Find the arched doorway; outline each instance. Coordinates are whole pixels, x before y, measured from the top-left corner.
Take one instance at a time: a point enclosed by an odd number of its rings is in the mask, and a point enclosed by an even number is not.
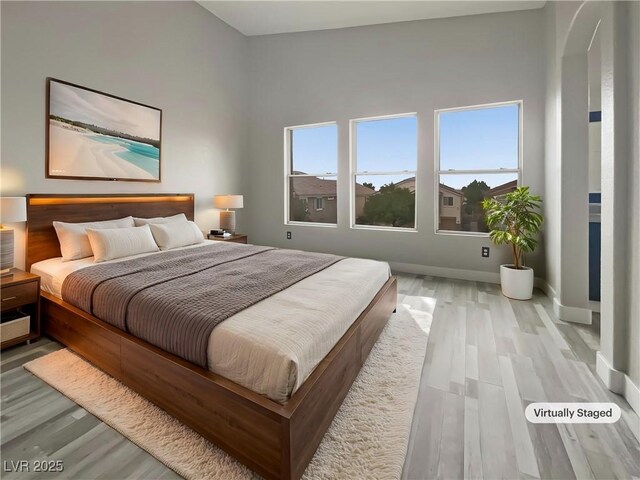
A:
[[[624,140],[627,126],[621,112],[622,93],[616,96],[616,92],[625,92],[626,74],[624,60],[615,47],[624,33],[624,28],[618,28],[623,22],[624,10],[614,2],[586,1],[580,6],[572,20],[561,57],[561,131],[560,135],[561,149],[561,222],[560,291],[556,307],[559,318],[589,324],[591,320],[588,289],[588,263],[589,179],[586,164],[589,143],[588,116],[588,50],[597,28],[600,37],[602,82],[601,91],[602,130],[601,145],[601,221],[602,231],[601,256],[601,309],[600,350],[597,356],[597,370],[607,387],[618,393],[622,393],[627,349],[625,329],[625,264],[626,240],[616,236],[616,232],[624,231],[626,218],[625,202],[627,190]]]

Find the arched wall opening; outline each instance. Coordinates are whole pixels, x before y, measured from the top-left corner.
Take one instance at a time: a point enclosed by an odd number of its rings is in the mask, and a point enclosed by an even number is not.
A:
[[[597,356],[597,373],[612,391],[622,393],[621,381],[627,366],[626,312],[625,257],[628,248],[625,238],[615,233],[625,231],[627,190],[625,144],[626,120],[622,104],[626,78],[624,60],[616,47],[621,40],[624,10],[612,2],[585,1],[578,9],[572,21],[561,56],[560,125],[561,180],[560,185],[560,277],[559,294],[554,306],[560,319],[583,323],[591,323],[588,288],[588,267],[589,177],[587,164],[589,139],[588,118],[589,114],[588,53],[589,46],[597,28],[601,43],[601,228],[601,305],[600,350]]]

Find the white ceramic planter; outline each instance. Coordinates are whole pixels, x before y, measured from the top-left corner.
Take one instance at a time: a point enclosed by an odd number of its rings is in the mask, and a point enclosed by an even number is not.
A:
[[[500,276],[502,292],[507,297],[518,300],[527,300],[532,298],[534,278],[534,272],[532,268],[524,267],[519,270],[512,268],[512,265],[506,264],[500,266]]]

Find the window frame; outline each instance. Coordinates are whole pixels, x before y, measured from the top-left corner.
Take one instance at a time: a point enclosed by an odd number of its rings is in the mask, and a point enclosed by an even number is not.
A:
[[[419,184],[418,178],[419,166],[419,136],[420,132],[418,114],[417,112],[407,112],[407,113],[384,115],[380,116],[364,117],[349,120],[349,173],[350,183],[349,188],[350,228],[358,230],[390,231],[399,232],[405,232],[409,233],[418,231],[418,206],[417,195]],[[415,117],[417,126],[416,133],[416,170],[394,171],[357,172],[357,123],[366,121],[387,120],[408,117]],[[415,186],[414,195],[416,195],[414,218],[414,227],[412,228],[366,225],[360,225],[356,224],[356,180],[358,175],[408,175],[414,174],[415,180]]]
[[[336,181],[336,199],[338,194],[339,146],[339,127],[337,121],[327,121],[318,123],[299,125],[284,127],[284,220],[284,225],[294,225],[309,226],[325,228],[337,228],[338,224],[338,220],[336,216],[336,223],[311,222],[295,221],[290,219],[290,209],[291,179],[297,177],[335,177]],[[307,128],[313,128],[327,126],[336,125],[336,173],[318,173],[292,174],[293,147],[292,136],[292,131]]]
[[[489,233],[485,232],[471,232],[451,230],[439,230],[439,214],[441,206],[439,199],[439,187],[441,175],[472,174],[480,174],[482,175],[516,173],[517,187],[521,186],[523,171],[523,99],[515,100],[466,106],[446,108],[438,109],[434,110],[434,169],[434,234],[449,236],[453,235],[457,236],[478,237],[485,238],[489,237]],[[453,169],[443,170],[440,169],[440,114],[459,111],[479,110],[510,105],[518,105],[518,159],[517,168],[509,169],[504,168],[496,169],[487,169],[457,170]]]

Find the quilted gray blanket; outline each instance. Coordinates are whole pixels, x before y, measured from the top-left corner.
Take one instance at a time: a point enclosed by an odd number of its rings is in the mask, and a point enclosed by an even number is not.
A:
[[[219,243],[195,248],[164,252],[134,259],[111,263],[99,264],[79,270],[67,276],[62,287],[63,300],[108,323],[175,355],[206,368],[208,338],[214,327],[236,313],[334,264],[343,258],[333,255],[229,243]]]

